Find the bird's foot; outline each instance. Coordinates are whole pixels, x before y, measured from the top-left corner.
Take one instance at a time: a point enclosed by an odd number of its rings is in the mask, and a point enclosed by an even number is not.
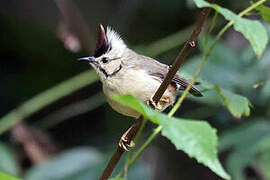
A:
[[[171,103],[171,101],[169,97],[163,96],[162,97],[159,101],[158,103],[155,103],[152,98],[149,100],[147,102],[148,105],[159,111],[162,111],[163,110],[163,106],[166,104]]]
[[[152,98],[147,101],[147,105],[148,105],[156,110],[161,111],[162,109],[162,105],[161,107],[160,103],[155,103]]]
[[[127,136],[129,132],[131,129],[130,127],[122,136],[118,144],[120,148],[124,149],[125,151],[129,151],[129,148],[131,148],[135,146],[135,145],[134,141],[128,139],[128,136]]]

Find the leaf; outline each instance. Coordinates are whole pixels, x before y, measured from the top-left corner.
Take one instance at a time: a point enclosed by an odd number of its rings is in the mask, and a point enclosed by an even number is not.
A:
[[[5,144],[0,142],[0,172],[3,172],[16,176],[19,174],[19,166],[16,161],[14,157],[14,156],[11,151]]]
[[[224,170],[221,165],[217,157],[217,139],[216,130],[212,128],[207,122],[190,120],[177,118],[170,118],[166,115],[155,111],[134,97],[130,95],[125,95],[121,96],[117,96],[113,97],[113,99],[137,111],[153,122],[161,126],[162,128],[162,135],[168,138],[175,145],[178,150],[182,150],[186,153],[191,157],[195,158],[198,162],[203,164],[210,168],[214,172],[220,176],[226,179],[230,178],[228,174]]]
[[[230,112],[231,114],[237,118],[241,118],[241,115],[249,116],[250,112],[250,108],[248,107],[252,106],[248,99],[247,98],[236,94],[229,91],[223,89],[217,86],[214,87],[216,88],[214,88],[221,97],[223,101],[223,103],[227,108]]]
[[[258,5],[260,6],[256,7],[256,11],[257,9],[261,14],[265,21],[269,23],[270,25],[270,8],[266,6],[265,7],[262,3],[262,5]]]
[[[0,180],[21,180],[17,178],[16,178],[2,172],[0,172]]]
[[[172,143],[176,146],[177,150],[182,150],[187,153],[191,157],[196,158],[198,162],[203,164],[209,167],[209,168],[220,176],[226,179],[229,179],[229,177],[222,167],[217,157],[217,152],[216,148],[218,143],[216,134],[216,130],[212,128],[209,124],[205,122],[195,121],[185,119],[173,118],[160,118],[160,124],[162,127],[162,135],[170,139]]]
[[[103,160],[101,154],[94,150],[90,148],[77,148],[60,154],[60,155],[46,163],[32,169],[27,173],[24,179],[27,180],[92,180],[90,179],[96,180],[102,172],[102,168]]]
[[[195,3],[197,7],[201,8],[206,7],[210,7],[214,9],[221,14],[228,20],[233,22],[234,29],[237,31],[241,32],[249,41],[250,42],[253,49],[257,56],[260,57],[263,53],[268,41],[268,37],[266,29],[264,27],[259,21],[255,20],[249,20],[241,17],[237,15],[231,11],[216,4],[211,4],[203,0],[194,0]]]
[[[252,107],[252,105],[249,100],[245,97],[234,93],[225,89],[224,89],[205,80],[199,79],[200,85],[202,88],[208,90],[202,94],[205,95],[201,98],[196,98],[192,97],[193,100],[201,102],[205,102],[218,105],[219,104],[221,104],[225,106],[228,110],[234,117],[239,118],[243,115],[245,116],[249,116],[250,114],[250,107]],[[187,77],[187,73],[184,69],[184,77]],[[217,93],[214,93],[210,90],[215,90],[213,91]],[[222,100],[220,102],[219,98],[220,99]],[[219,97],[216,96],[218,95]]]
[[[235,66],[230,65],[231,59],[226,60],[221,58],[217,56],[220,52],[216,52],[214,51],[212,55],[216,55],[213,57],[209,57],[212,58],[206,63],[208,63],[202,71],[200,76],[202,76],[198,80],[204,96],[201,98],[191,98],[195,101],[202,102],[215,105],[224,105],[228,110],[234,117],[239,118],[242,116],[249,116],[250,112],[250,107],[252,106],[249,100],[245,97],[237,94],[233,92],[233,87],[241,85],[243,83],[247,83],[245,80],[241,81],[242,77],[241,73],[244,74],[239,67],[239,69]],[[194,73],[194,71],[200,62],[200,58],[198,57],[185,64],[181,72],[181,76],[189,79],[193,77],[189,75]],[[250,84],[248,85],[244,85],[244,87],[248,86],[249,87],[253,86]],[[243,63],[238,62],[240,67]],[[259,74],[254,71],[254,72],[248,74],[255,74],[253,73]],[[222,88],[216,84],[224,86]],[[226,53],[228,57],[229,53]],[[238,82],[242,82],[241,84]],[[215,76],[212,75],[215,74]],[[222,81],[219,80],[222,79]]]

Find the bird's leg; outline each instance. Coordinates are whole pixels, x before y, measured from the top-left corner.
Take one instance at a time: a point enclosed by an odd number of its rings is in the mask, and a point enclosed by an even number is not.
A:
[[[134,138],[141,125],[143,118],[141,115],[138,119],[137,117],[136,123],[133,124],[122,136],[118,144],[120,148],[124,149],[125,151],[129,151],[129,147],[130,148],[135,146],[135,143],[133,141]]]
[[[160,103],[158,103],[154,102],[152,98],[151,98],[146,102],[147,104],[148,105],[154,109],[160,111],[162,110],[162,105],[161,107]]]
[[[169,97],[167,96],[162,96],[158,103],[155,103],[151,97],[151,99],[147,101],[147,104],[153,108],[159,111],[162,111],[163,109],[163,105],[171,102]]]
[[[135,146],[135,144],[132,139],[131,141],[130,139],[130,141],[129,143],[128,135],[134,126],[136,124],[133,124],[121,137],[121,138],[118,144],[120,148],[124,149],[125,151],[129,151],[129,147],[130,148]]]

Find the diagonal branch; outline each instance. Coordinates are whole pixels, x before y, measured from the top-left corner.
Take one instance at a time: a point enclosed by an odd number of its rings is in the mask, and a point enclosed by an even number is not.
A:
[[[209,14],[210,10],[210,8],[203,8],[201,12],[197,21],[195,29],[186,43],[180,52],[177,57],[165,78],[153,97],[153,101],[156,103],[158,102],[164,93],[168,86],[180,67],[184,60],[188,55],[192,48],[194,48],[196,44],[195,42],[201,31],[202,27],[206,20]],[[118,146],[117,150],[111,158],[109,162],[100,179],[101,180],[107,180],[116,166],[121,157],[125,150],[121,148]],[[127,134],[128,143],[131,142],[137,133],[140,127],[136,126],[136,129]],[[139,119],[137,123],[141,124]],[[142,117],[138,118],[142,120]],[[210,0],[213,1],[215,0]]]
[[[195,29],[191,35],[188,41],[187,41],[182,49],[178,55],[172,66],[169,71],[164,80],[157,91],[153,97],[153,101],[157,104],[159,100],[162,96],[173,78],[182,64],[185,59],[188,55],[192,48],[193,48],[197,45],[196,44],[195,42],[201,31],[203,25],[207,18],[210,11],[210,8],[203,8],[200,15],[199,16]]]

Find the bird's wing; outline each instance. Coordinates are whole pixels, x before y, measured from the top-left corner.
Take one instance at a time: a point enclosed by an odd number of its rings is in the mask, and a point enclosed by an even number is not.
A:
[[[189,81],[185,79],[180,77],[177,75],[176,74],[172,80],[172,83],[177,85],[177,87],[181,90],[185,90],[190,83]],[[203,96],[201,92],[193,85],[192,85],[190,90],[189,91],[192,95],[200,97],[201,96]],[[159,73],[150,73],[151,76],[157,77],[162,81],[163,81],[166,75],[167,74],[163,74],[158,72]],[[200,84],[197,82],[195,82],[195,85]]]
[[[159,62],[149,57],[144,56],[137,54],[135,56],[133,55],[130,56],[130,58],[128,58],[129,64],[135,67],[138,67],[147,71],[149,75],[150,75],[163,81],[165,77],[169,70],[169,66]],[[179,87],[180,90],[184,90],[190,83],[190,81],[180,77],[179,76],[177,73],[172,80],[172,83],[178,87]],[[197,96],[202,96],[201,92],[193,85],[196,85],[200,83],[196,82],[192,85],[190,90],[189,91],[192,95]],[[133,53],[135,52],[130,52]]]

